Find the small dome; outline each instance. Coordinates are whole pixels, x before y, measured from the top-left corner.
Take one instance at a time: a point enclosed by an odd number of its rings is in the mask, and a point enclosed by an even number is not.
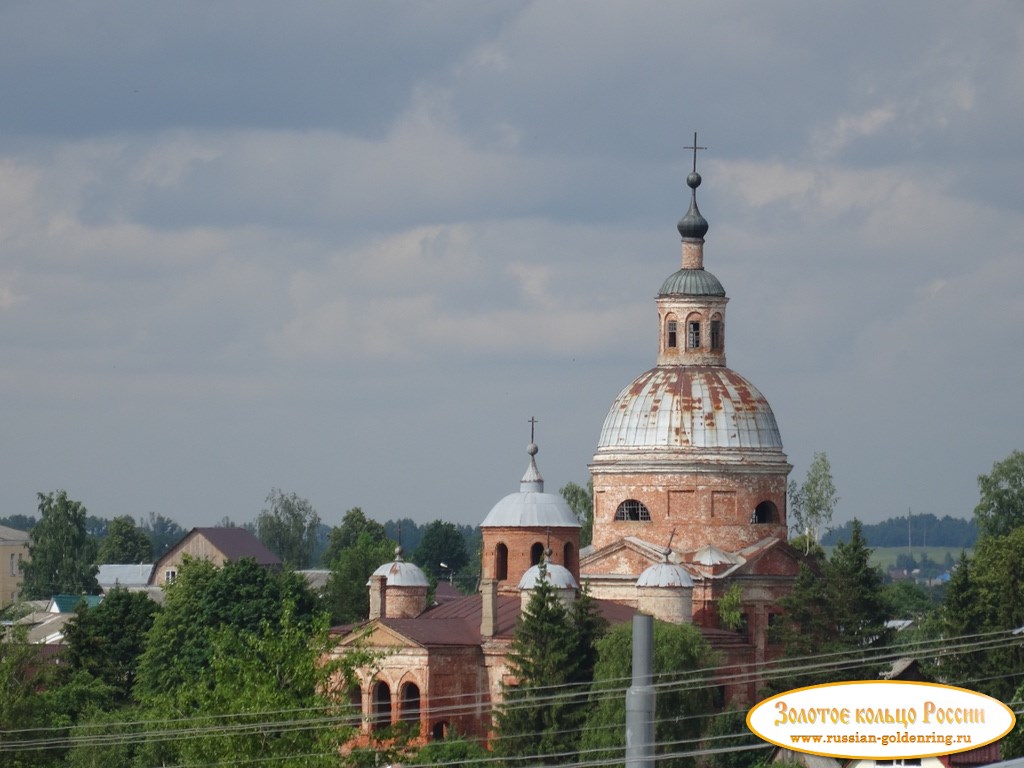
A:
[[[710,544],[699,549],[693,554],[692,561],[705,566],[730,565],[739,562],[737,558]]]
[[[580,528],[581,526],[576,516],[561,495],[544,492],[544,482],[537,467],[535,458],[538,451],[536,444],[532,443],[526,448],[531,460],[520,484],[520,492],[506,495],[493,507],[481,524],[482,527],[569,528]]]
[[[700,186],[701,180],[700,174],[693,170],[687,177],[687,184],[691,189],[691,200],[689,209],[677,224],[677,228],[682,238],[702,240],[709,229],[709,224],[701,214],[698,208],[695,195],[696,188]]]
[[[667,562],[654,564],[643,571],[636,582],[636,587],[680,588],[692,588],[694,584],[690,574],[681,566]]]
[[[386,563],[380,566],[373,572],[372,576],[385,576],[387,587],[429,587],[429,582],[425,574],[419,567],[412,563],[404,561],[401,556],[401,547],[397,547],[396,552],[396,557],[394,561]],[[367,586],[371,583],[368,579]]]
[[[563,566],[548,562],[545,567],[546,579],[555,589],[577,589],[578,585],[571,572]],[[540,565],[533,565],[523,575],[518,584],[520,590],[533,590],[541,579]]]
[[[765,397],[741,375],[723,366],[658,366],[642,374],[621,392],[610,407],[601,432],[598,449],[672,449],[687,448],[766,449],[781,454],[782,441],[774,415]]]
[[[704,269],[681,269],[665,279],[659,291],[659,296],[683,295],[688,296],[711,296],[722,297],[726,295],[724,288],[716,276]]]

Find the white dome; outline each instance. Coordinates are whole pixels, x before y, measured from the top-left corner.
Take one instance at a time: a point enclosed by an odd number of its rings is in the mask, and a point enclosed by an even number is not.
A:
[[[746,379],[730,369],[722,366],[687,366],[663,365],[647,371],[622,390],[609,409],[601,432],[598,449],[663,448],[691,448],[766,449],[781,451],[782,441],[774,415],[765,397]]]
[[[676,564],[668,563],[656,563],[643,571],[636,582],[636,587],[651,587],[668,588],[677,587],[692,588],[694,584],[690,574],[682,567]]]
[[[387,587],[429,587],[429,582],[423,571],[415,564],[401,560],[400,556],[396,560],[382,565],[373,572],[372,576],[385,576]],[[370,580],[366,583],[369,587]]]
[[[571,572],[563,566],[549,562],[545,567],[546,573],[546,581],[557,589],[577,589],[578,585]],[[520,590],[533,590],[541,579],[540,565],[533,565],[523,575],[518,584]]]
[[[491,510],[481,524],[481,527],[580,528],[580,523],[561,495],[541,492],[528,491],[510,494],[501,499]]]

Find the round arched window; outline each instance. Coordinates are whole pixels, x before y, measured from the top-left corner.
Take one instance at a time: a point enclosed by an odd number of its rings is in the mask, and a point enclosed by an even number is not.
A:
[[[627,499],[620,504],[616,510],[615,517],[615,521],[636,521],[651,522],[651,514],[647,507],[641,502],[635,499]]]

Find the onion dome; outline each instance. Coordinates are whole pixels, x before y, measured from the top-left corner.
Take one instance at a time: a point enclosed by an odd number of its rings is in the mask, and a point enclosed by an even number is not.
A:
[[[536,463],[535,457],[539,449],[535,443],[530,443],[527,449],[531,461],[520,483],[520,492],[510,494],[501,499],[491,510],[482,522],[480,527],[571,528],[581,528],[580,524],[576,516],[561,495],[544,492],[544,482]]]
[[[653,564],[641,573],[636,583],[636,587],[671,588],[691,588],[695,585],[690,575],[681,565],[665,562]]]
[[[425,574],[417,565],[403,560],[402,555],[402,547],[398,546],[395,550],[395,559],[378,567],[372,574],[367,586],[371,585],[373,576],[384,576],[388,587],[429,587],[429,582]]]
[[[619,393],[609,409],[601,432],[598,449],[645,448],[729,448],[782,450],[782,441],[774,414],[765,397],[740,374],[722,366],[658,366],[642,374]]]
[[[726,295],[724,288],[716,276],[704,269],[688,269],[684,268],[677,271],[665,279],[659,291],[660,296],[684,295],[689,296],[711,296],[722,297]]]
[[[706,234],[709,228],[708,222],[700,213],[696,200],[696,189],[701,183],[701,175],[694,170],[687,177],[686,183],[691,189],[691,197],[690,206],[687,212],[678,222],[677,229],[683,239],[689,239],[702,240]]]
[[[518,590],[531,590],[535,588],[542,578],[558,590],[578,589],[578,585],[571,572],[563,566],[549,562],[543,566],[543,578],[540,564],[531,566],[523,575],[518,584]]]

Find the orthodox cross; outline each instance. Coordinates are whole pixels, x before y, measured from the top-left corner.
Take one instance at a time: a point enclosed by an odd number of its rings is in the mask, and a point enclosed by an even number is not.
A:
[[[684,147],[684,149],[689,149],[693,150],[693,171],[696,172],[696,156],[697,150],[707,150],[707,147],[697,145],[697,132],[694,132],[693,146]]]
[[[538,421],[535,417],[531,417],[529,421],[531,425],[531,437],[530,442],[534,444],[534,430],[535,426]]]

